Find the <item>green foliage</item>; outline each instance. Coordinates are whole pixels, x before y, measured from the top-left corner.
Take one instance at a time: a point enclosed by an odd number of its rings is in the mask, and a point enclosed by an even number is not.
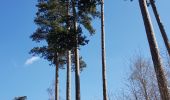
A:
[[[100,17],[100,13],[97,9],[97,5],[99,2],[99,0],[76,0],[76,7],[77,11],[76,14],[77,18],[76,22],[79,23],[76,31],[74,27],[74,20],[75,16],[71,13],[73,9],[69,6],[70,12],[69,10],[70,14],[68,17],[67,12],[66,6],[67,4],[67,0],[38,0],[38,4],[36,6],[38,9],[36,16],[34,21],[37,26],[36,30],[30,37],[32,40],[38,43],[42,41],[45,41],[44,45],[35,47],[30,51],[31,54],[40,56],[41,57],[51,62],[51,64],[55,64],[57,59],[58,62],[59,60],[61,66],[66,63],[66,51],[69,50],[74,50],[72,49],[78,46],[76,45],[81,46],[85,45],[89,42],[88,41],[85,35],[83,35],[82,26],[89,31],[90,34],[94,34],[95,31],[93,27],[91,22],[93,18]],[[69,31],[67,31],[68,25],[68,21],[69,23],[69,27],[70,27]],[[72,4],[71,0],[69,3]]]
[[[81,0],[77,3],[78,13],[79,19],[79,23],[83,25],[92,35],[95,31],[92,26],[91,24],[92,18],[100,17],[100,13],[101,12],[97,11],[97,7],[96,7],[98,3],[97,0]]]
[[[100,13],[97,9],[97,5],[100,4],[100,0],[74,0],[75,2],[75,6],[77,11],[76,14],[76,19],[77,23],[79,23],[79,24],[84,26],[84,28],[88,30],[91,35],[95,33],[95,30],[92,25],[92,21],[93,19],[99,17],[100,19]],[[75,16],[71,16],[74,18]]]
[[[79,57],[80,71],[83,71],[87,66],[87,65],[83,59],[83,57],[81,56]],[[73,50],[72,52],[71,58],[72,64],[72,68],[71,66],[72,71],[75,71],[75,66],[76,68],[75,63],[75,56]]]
[[[66,13],[64,7],[64,6],[55,0],[38,0],[38,5],[37,3],[38,11],[36,14],[36,17],[34,21],[37,25],[38,27],[36,31],[31,35],[32,40],[36,42],[39,42],[43,40],[46,42],[46,45],[38,47],[35,47],[29,52],[34,55],[38,55],[43,58],[46,59],[52,63],[50,64],[56,64],[56,61],[58,61],[61,66],[66,63],[66,59],[65,52],[67,48],[65,41],[68,39],[66,33],[67,35],[66,28],[64,18],[66,17],[64,17]]]

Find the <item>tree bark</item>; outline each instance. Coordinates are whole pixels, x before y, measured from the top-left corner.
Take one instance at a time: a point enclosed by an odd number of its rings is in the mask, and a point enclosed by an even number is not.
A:
[[[71,54],[70,50],[67,50],[67,75],[66,88],[66,100],[71,100]],[[67,34],[69,34],[70,23],[69,22],[69,0],[67,0],[66,9],[67,7]]]
[[[75,85],[76,91],[75,96],[76,94],[76,100],[80,100],[81,99],[80,92],[80,72],[79,57],[79,51],[78,46],[79,48],[78,43],[78,36],[76,35],[75,38],[76,42],[76,46],[74,50],[75,56],[75,68],[76,66],[75,71]],[[72,1],[72,5],[74,20],[74,29],[75,33],[77,33],[77,18],[75,4],[75,0],[70,0]]]
[[[70,51],[67,51],[67,80],[66,93],[66,100],[71,100],[71,58]]]
[[[145,28],[148,41],[149,45],[152,58],[153,62],[156,75],[158,83],[158,85],[160,93],[162,100],[170,100],[169,94],[168,91],[167,81],[165,77],[165,76],[161,62],[161,58],[160,57],[158,48],[155,36],[154,35],[153,27],[152,26],[150,16],[147,8],[146,1],[144,0],[139,0],[139,7],[140,5],[141,12],[143,19]]]
[[[55,78],[55,100],[59,100],[59,64],[57,59],[56,64],[56,70],[55,75],[56,73]]]
[[[163,23],[162,23],[159,15],[156,7],[155,2],[154,0],[150,0],[150,3],[154,13],[156,20],[158,25],[163,39],[167,50],[170,57],[170,49],[169,40],[163,25]]]
[[[75,81],[76,93],[76,100],[80,100],[80,76],[79,63],[79,51],[76,47],[75,52],[75,68],[76,66],[75,71],[75,80],[76,82]]]
[[[108,100],[107,91],[107,86],[106,71],[106,60],[105,55],[106,57],[105,44],[105,37],[104,22],[104,0],[102,0],[101,3],[101,42],[102,56],[102,75],[103,89],[103,100]]]

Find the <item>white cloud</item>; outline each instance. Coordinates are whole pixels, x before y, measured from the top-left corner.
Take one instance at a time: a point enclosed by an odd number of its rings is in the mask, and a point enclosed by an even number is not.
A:
[[[25,65],[30,65],[39,60],[41,58],[34,56],[26,60]]]

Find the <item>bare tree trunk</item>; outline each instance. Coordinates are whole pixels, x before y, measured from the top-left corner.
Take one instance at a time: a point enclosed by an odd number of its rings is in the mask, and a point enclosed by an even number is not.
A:
[[[71,53],[69,49],[67,52],[67,77],[66,90],[66,100],[71,100]],[[67,9],[67,32],[69,35],[69,30],[70,26],[69,21],[69,0],[67,0],[67,5],[66,3]]]
[[[158,83],[160,93],[162,100],[170,100],[168,90],[167,81],[165,77],[165,76],[161,62],[161,59],[159,53],[158,47],[156,41],[156,37],[155,39],[153,28],[151,22],[149,13],[146,5],[146,1],[144,0],[139,0],[139,4],[141,11],[143,19],[146,32],[146,33],[148,40],[151,54],[153,62],[156,75]]]
[[[70,51],[67,51],[67,80],[66,93],[66,100],[71,100],[71,56]]]
[[[80,94],[80,69],[79,60],[79,56],[78,41],[78,36],[76,35],[75,39],[77,43],[76,46],[75,51],[74,49],[75,55],[75,68],[76,66],[75,71],[75,81],[76,95],[76,100],[80,100],[81,99]],[[75,0],[70,0],[72,1],[72,5],[74,20],[74,29],[76,33],[77,31],[77,21],[76,23],[77,19],[76,11],[75,4]]]
[[[76,65],[75,72],[75,80],[76,82],[75,81],[76,93],[76,100],[80,100],[80,76],[79,63],[79,51],[76,47],[75,52],[75,67]]]
[[[147,88],[145,79],[140,79],[140,82],[143,88],[143,89],[145,100],[149,100],[148,93],[147,94],[147,90],[146,86]]]
[[[105,55],[106,57],[105,44],[105,38],[104,23],[104,0],[102,0],[101,3],[101,41],[102,55],[102,75],[103,89],[103,100],[108,100],[107,91],[107,86],[106,71],[106,60]]]
[[[151,5],[155,16],[156,18],[156,20],[157,22],[162,36],[167,50],[170,57],[170,47],[168,38],[165,30],[162,22],[161,21],[161,20],[156,7],[155,2],[154,0],[150,0]]]
[[[55,100],[59,100],[59,64],[57,59],[56,64],[56,69],[55,82]]]

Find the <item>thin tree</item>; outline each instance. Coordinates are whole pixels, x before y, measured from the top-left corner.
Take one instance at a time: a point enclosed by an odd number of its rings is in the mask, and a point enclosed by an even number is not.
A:
[[[36,13],[36,17],[34,21],[37,25],[38,27],[36,31],[31,35],[32,40],[36,42],[40,42],[45,41],[45,43],[44,44],[33,48],[30,52],[31,54],[40,56],[41,57],[50,61],[51,65],[55,65],[55,100],[59,100],[59,68],[63,68],[63,66],[66,62],[66,54],[67,44],[69,45],[71,45],[66,42],[71,38],[68,38],[68,34],[66,32],[65,19],[64,21],[65,15],[65,10],[63,5],[61,5],[63,4],[57,1],[59,0],[39,0],[37,5],[38,9],[38,12]]]
[[[102,75],[103,89],[103,100],[108,100],[107,91],[107,86],[106,71],[106,57],[105,42],[105,37],[104,22],[104,0],[101,0],[101,43],[102,57]]]
[[[76,33],[75,37],[74,37],[76,45],[75,43],[75,46],[74,50],[75,58],[75,82],[76,100],[80,100],[81,99],[80,92],[80,71],[79,54],[80,42],[83,40],[80,37],[80,35],[82,34],[82,26],[81,28],[80,24],[92,34],[95,32],[95,31],[92,26],[91,24],[92,18],[99,17],[99,12],[97,12],[97,10],[96,6],[98,1],[96,0],[71,0],[72,10],[72,16],[73,14],[72,18],[74,33]],[[85,43],[84,46],[87,42],[88,44],[88,41],[84,39]],[[77,33],[81,33],[81,34],[80,34]]]
[[[130,67],[128,75],[126,74],[127,79],[125,84],[127,88],[123,88],[123,91],[121,91],[118,93],[118,97],[115,99],[111,99],[114,100],[162,100],[160,96],[159,90],[156,78],[156,74],[154,72],[154,68],[150,58],[147,58],[143,56],[140,54],[135,55],[132,59],[129,60],[129,65]]]
[[[92,8],[96,8],[96,4],[95,6],[94,3],[90,3],[85,1],[81,1],[74,3],[72,2],[73,5],[76,4],[76,6],[79,10],[80,11],[75,13],[72,8],[73,14],[68,20],[68,16],[66,6],[66,0],[40,0],[37,2],[39,2],[37,6],[38,7],[38,11],[36,14],[35,22],[38,26],[38,27],[35,33],[31,36],[32,40],[38,42],[43,41],[47,42],[42,46],[35,47],[29,52],[35,55],[39,55],[43,58],[46,59],[56,66],[56,70],[55,95],[55,100],[59,100],[59,85],[58,74],[59,68],[63,67],[64,63],[65,65],[67,60],[67,56],[66,52],[69,50],[72,50],[76,48],[78,51],[78,46],[82,46],[88,43],[88,41],[86,38],[86,36],[82,35],[82,29],[81,27],[74,24],[75,22],[78,23],[82,24],[90,33],[94,33],[94,30],[91,24],[92,17],[93,17],[97,16],[96,9],[90,9]],[[79,55],[74,57],[76,58],[75,62],[75,70],[77,67],[81,61],[79,63]],[[67,23],[69,19],[70,27],[69,32],[68,29],[68,25]],[[74,20],[77,18],[73,15],[76,14],[78,20]],[[79,83],[80,81],[75,80]],[[90,4],[91,6],[87,5]],[[79,71],[79,70],[80,69],[76,70]]]
[[[49,88],[47,88],[47,91],[49,96],[49,100],[54,100],[55,96],[55,84],[51,84]],[[70,62],[71,66],[71,69],[70,69],[73,73],[75,70],[75,58],[73,57],[75,57],[73,53],[75,52],[71,52],[71,64]],[[79,60],[80,62],[80,72],[81,72],[86,68],[86,64],[82,57],[80,56]],[[71,86],[71,79],[69,83],[70,85]],[[67,85],[67,81],[66,84],[66,88],[68,88]],[[66,94],[66,99],[69,98],[69,96],[68,98]],[[67,95],[67,90],[69,89],[66,89],[66,93]],[[70,91],[71,91],[71,87],[70,87]],[[71,100],[71,96],[70,94],[70,98]],[[68,55],[67,54],[67,56],[68,56]],[[71,72],[70,71],[70,73],[71,73]],[[61,98],[60,97],[60,99],[61,99]],[[71,92],[70,92],[70,93],[71,93]]]
[[[150,60],[149,60],[145,58],[140,55],[138,56],[137,56],[133,59],[131,63],[133,63],[129,66],[131,66],[131,71],[132,71],[130,75],[128,80],[130,85],[128,85],[128,87],[132,92],[133,95],[132,97],[137,98],[140,100],[154,100],[159,98],[155,98],[156,92],[157,92],[156,89],[158,88],[156,84],[153,84],[156,82],[156,78],[154,73],[152,72],[154,71],[151,64]],[[137,91],[135,92],[132,91]]]
[[[165,30],[162,22],[160,18],[159,14],[157,10],[157,8],[155,4],[155,0],[150,0],[150,3],[153,11],[158,25],[163,39],[167,50],[170,57],[170,46],[168,37]]]
[[[80,100],[80,76],[79,67],[80,69],[79,62],[79,57],[78,42],[78,38],[77,40],[78,36],[77,35],[74,37],[76,42],[76,46],[74,50],[75,58],[75,85],[76,91],[75,89],[76,93],[76,97],[75,95],[76,100]],[[77,33],[77,18],[75,4],[76,3],[75,0],[71,0],[72,2],[73,16],[75,17],[73,19],[74,33]]]
[[[67,73],[66,71],[67,75],[65,76],[67,76],[66,85],[66,100],[71,100],[71,51],[69,50],[67,50]],[[70,4],[70,1],[68,0],[66,0],[66,4],[67,14],[67,34],[69,34],[70,25],[69,20],[69,10],[70,6],[69,8]]]
[[[169,94],[168,91],[168,87],[167,82],[164,71],[163,72],[163,67],[161,63],[161,59],[160,57],[158,48],[156,40],[154,33],[153,27],[151,21],[149,13],[147,7],[146,0],[139,0],[139,4],[141,12],[142,15],[145,28],[147,37],[149,44],[151,54],[153,62],[156,75],[159,88],[160,93],[162,100],[170,100]]]
[[[71,55],[70,51],[67,51],[67,76],[66,89],[66,100],[71,100]]]

